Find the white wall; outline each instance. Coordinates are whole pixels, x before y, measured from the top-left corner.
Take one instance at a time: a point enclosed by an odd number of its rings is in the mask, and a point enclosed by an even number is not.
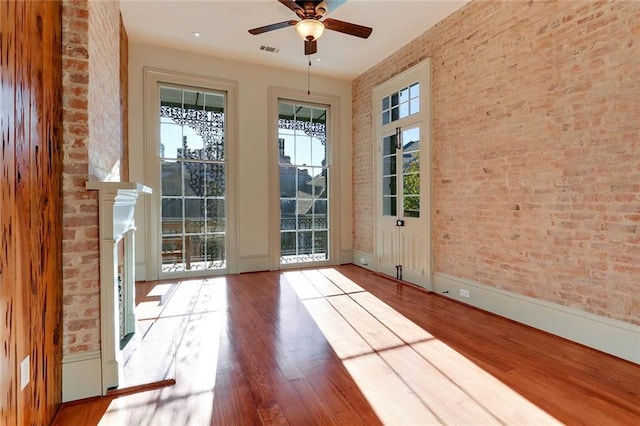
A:
[[[298,90],[305,95],[307,90],[307,74],[204,56],[187,52],[131,42],[129,46],[129,128],[130,180],[146,184],[143,151],[144,141],[143,68],[148,67],[168,71],[236,81],[238,85],[239,130],[238,135],[238,186],[237,191],[239,272],[269,269],[269,256],[268,225],[269,221],[268,178],[269,169],[268,148],[268,88],[272,86]],[[340,118],[339,147],[338,164],[341,181],[338,199],[340,222],[340,263],[351,262],[352,239],[351,128],[351,82],[314,75],[312,67],[311,80],[311,89],[313,93],[340,97]],[[143,242],[149,231],[146,227],[143,212],[147,202],[143,199],[136,217],[136,280],[150,279],[150,271],[146,271],[146,254]],[[301,55],[300,60],[305,62],[307,58]]]

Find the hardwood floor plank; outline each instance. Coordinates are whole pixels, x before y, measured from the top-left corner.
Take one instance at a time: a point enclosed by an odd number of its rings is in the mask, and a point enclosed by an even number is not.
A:
[[[632,425],[640,420],[640,366],[421,290],[386,279],[354,265],[310,271],[264,272],[203,279],[147,284],[140,303],[158,302],[152,298],[164,297],[163,306],[138,305],[162,319],[172,318],[176,323],[176,384],[170,387],[116,398],[101,398],[77,404],[64,404],[53,425],[168,425],[339,424],[350,425],[446,423],[519,424],[585,424]]]

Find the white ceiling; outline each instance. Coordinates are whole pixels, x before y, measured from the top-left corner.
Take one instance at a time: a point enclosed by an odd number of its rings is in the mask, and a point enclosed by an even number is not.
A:
[[[121,0],[120,6],[129,40],[181,49],[207,55],[301,71],[307,71],[307,58],[304,54],[303,41],[299,39],[293,26],[255,36],[248,33],[248,29],[297,18],[291,10],[274,0]],[[372,35],[366,40],[333,31],[326,31],[318,41],[318,53],[312,56],[312,73],[352,80],[467,3],[470,0],[412,0],[404,1],[382,0],[333,0],[327,17],[355,23],[373,28]],[[271,53],[259,50],[262,45],[279,49],[279,53]],[[201,37],[195,37],[192,32],[199,32]]]

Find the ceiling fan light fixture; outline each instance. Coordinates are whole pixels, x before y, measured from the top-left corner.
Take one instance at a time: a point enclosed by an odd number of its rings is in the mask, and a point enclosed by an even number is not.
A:
[[[311,41],[316,40],[321,37],[324,31],[325,27],[323,23],[315,19],[306,18],[308,19],[303,19],[296,24],[295,27],[296,31],[301,39]]]

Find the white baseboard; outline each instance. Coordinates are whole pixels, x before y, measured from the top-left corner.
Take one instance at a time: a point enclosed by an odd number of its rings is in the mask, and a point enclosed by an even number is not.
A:
[[[238,271],[240,273],[262,271],[266,271],[270,270],[270,259],[268,254],[260,255],[242,256],[239,258]]]
[[[101,355],[99,351],[64,354],[62,365],[62,402],[66,402],[102,395],[101,385],[102,381],[101,376]]]
[[[375,263],[375,257],[373,254],[360,251],[356,250],[353,250],[352,263],[354,264],[373,271],[377,271],[377,267]]]
[[[337,264],[348,264],[353,262],[353,250],[349,249],[342,249],[344,250],[340,250]]]
[[[135,281],[147,281],[148,279],[146,275],[146,263],[136,263],[135,268]]]
[[[490,287],[471,281],[440,273],[435,273],[433,279],[433,291],[442,295],[553,334],[632,362],[640,364],[640,327],[620,321],[598,316],[587,312]],[[468,291],[468,297],[461,296],[461,291]]]

